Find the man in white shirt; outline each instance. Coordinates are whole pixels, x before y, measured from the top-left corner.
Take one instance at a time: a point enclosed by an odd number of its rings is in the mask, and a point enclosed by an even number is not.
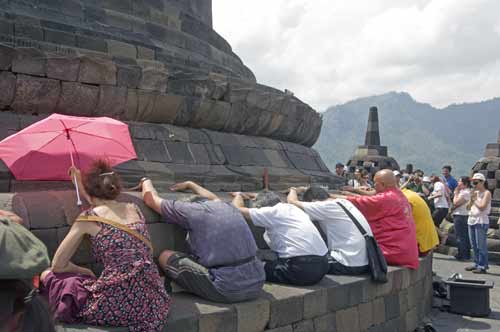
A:
[[[266,281],[299,285],[311,285],[319,282],[328,271],[329,266],[327,257],[328,249],[319,232],[305,212],[293,205],[282,203],[278,195],[272,192],[264,192],[257,194],[244,194],[239,192],[234,194],[233,204],[239,209],[247,221],[265,228],[264,238],[271,249],[277,253],[279,258],[274,261],[265,262]],[[253,208],[245,208],[244,199],[250,197],[254,198]]]
[[[308,188],[290,188],[290,192],[288,196],[288,203],[292,204],[302,209],[312,220],[316,220],[324,232],[327,236],[328,247],[330,251],[329,264],[329,270],[328,274],[335,274],[356,275],[370,272],[369,271],[366,242],[360,231],[342,207],[346,208],[371,237],[373,235],[371,229],[366,219],[356,207],[350,202],[344,199],[331,199],[328,193],[325,189],[318,187],[312,187]],[[297,191],[304,191],[303,202],[298,199]]]

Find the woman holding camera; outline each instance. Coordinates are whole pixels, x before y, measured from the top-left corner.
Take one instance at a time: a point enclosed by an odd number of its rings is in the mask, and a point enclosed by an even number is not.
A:
[[[468,219],[469,235],[474,255],[474,265],[470,266],[465,269],[474,273],[485,273],[489,267],[488,262],[487,233],[489,226],[489,218],[488,216],[491,210],[491,194],[488,190],[486,180],[484,175],[480,173],[475,173],[472,178],[473,191],[471,195],[471,199],[467,207],[470,209]]]
[[[470,181],[469,177],[461,177],[454,191],[453,206],[453,220],[456,236],[457,234],[457,242],[458,254],[455,256],[457,260],[470,260],[470,251],[471,247],[470,242],[468,226],[468,218],[469,212],[466,207],[471,198],[470,187]]]

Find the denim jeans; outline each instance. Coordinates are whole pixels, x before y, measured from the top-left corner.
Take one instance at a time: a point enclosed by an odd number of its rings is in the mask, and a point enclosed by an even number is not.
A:
[[[455,231],[457,238],[457,247],[458,251],[457,258],[460,259],[470,259],[470,254],[471,244],[469,236],[468,223],[467,225],[468,216],[464,215],[453,215],[453,219]]]
[[[487,235],[487,231],[489,227],[489,224],[476,224],[474,225],[469,225],[469,235],[474,255],[474,261],[476,268],[485,269],[489,269],[488,260]]]

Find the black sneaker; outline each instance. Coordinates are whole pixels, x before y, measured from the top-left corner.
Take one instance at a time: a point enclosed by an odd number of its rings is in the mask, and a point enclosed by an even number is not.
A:
[[[467,266],[469,267],[465,267],[465,271],[472,271],[477,269],[476,266]]]

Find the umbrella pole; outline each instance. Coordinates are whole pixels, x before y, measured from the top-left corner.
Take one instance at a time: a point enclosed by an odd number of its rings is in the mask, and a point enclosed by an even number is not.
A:
[[[82,201],[81,201],[79,192],[78,183],[76,177],[76,175],[74,175],[73,178],[76,190],[77,198],[77,206],[81,207],[80,206],[82,205]],[[71,151],[70,150],[70,153],[71,163],[74,168],[74,161],[73,156]]]

